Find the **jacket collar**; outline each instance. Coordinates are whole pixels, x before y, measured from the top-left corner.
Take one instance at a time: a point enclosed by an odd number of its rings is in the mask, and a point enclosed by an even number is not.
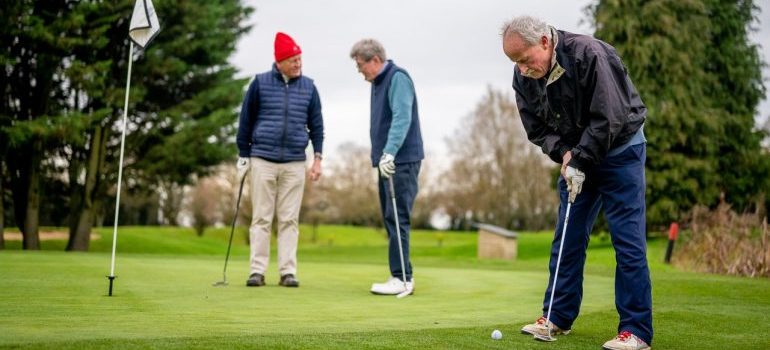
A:
[[[282,82],[285,82],[283,76],[283,74],[279,71],[277,67],[277,63],[273,63],[271,72],[274,77],[278,80]],[[290,79],[289,82],[292,82],[296,80],[302,76],[301,74],[299,77],[293,78]]]
[[[385,63],[382,69],[375,78],[373,82],[375,84],[380,84],[387,75],[390,70],[394,69],[395,65],[392,60],[388,59]]]
[[[552,35],[552,39],[554,47],[552,57],[551,68],[547,76],[548,77],[546,85],[547,86],[556,81],[563,75],[566,71],[561,63],[564,61],[564,53],[563,44],[561,45],[559,44],[563,43],[564,36],[563,32],[557,30],[549,25]]]

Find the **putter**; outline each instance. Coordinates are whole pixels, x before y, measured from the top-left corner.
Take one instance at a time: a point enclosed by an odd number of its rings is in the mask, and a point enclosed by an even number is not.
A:
[[[556,266],[548,310],[546,317],[546,326],[548,330],[548,336],[537,334],[533,335],[535,340],[547,342],[552,342],[558,340],[552,336],[552,327],[550,321],[550,317],[556,286],[559,270],[560,263],[562,255],[563,246],[572,202],[568,201],[562,233],[559,248]]]
[[[401,240],[400,228],[399,223],[396,202],[394,186],[392,176],[396,174],[392,174],[388,179],[390,194],[391,195],[394,212],[394,219],[397,233],[399,253],[400,255],[400,261],[402,269],[402,280],[404,284],[405,292],[399,293],[396,297],[400,299],[409,295],[413,292],[408,286],[406,279],[405,272],[405,267],[403,250]]]
[[[224,267],[223,272],[223,280],[212,283],[212,285],[216,287],[221,286],[227,286],[228,284],[226,276],[226,272],[233,238],[235,225],[238,217],[240,200],[241,200],[242,191],[246,176],[244,175],[241,179],[239,188],[234,217],[232,222],[231,229]]]

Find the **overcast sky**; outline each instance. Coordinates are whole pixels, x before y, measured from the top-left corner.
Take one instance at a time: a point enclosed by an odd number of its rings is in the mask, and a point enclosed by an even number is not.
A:
[[[348,57],[351,46],[361,38],[375,38],[383,44],[389,58],[410,72],[415,84],[426,151],[429,156],[441,159],[446,155],[446,139],[453,135],[461,119],[470,113],[485,93],[487,86],[513,94],[510,87],[513,65],[502,53],[499,32],[502,22],[515,15],[528,14],[539,17],[560,29],[590,35],[593,29],[586,23],[583,9],[591,0],[531,1],[495,0],[460,1],[421,0],[417,1],[395,0],[385,2],[329,0],[318,1],[282,0],[246,0],[255,10],[248,22],[254,28],[240,40],[231,62],[240,71],[239,76],[246,77],[268,70],[273,62],[273,42],[276,31],[285,32],[295,39],[303,51],[303,74],[314,79],[321,96],[326,132],[324,151],[327,158],[333,158],[339,146],[348,141],[369,147],[369,96],[370,86],[356,70],[354,62]],[[763,60],[770,61],[770,0],[756,2],[764,10],[760,15],[760,31],[751,37],[761,45]],[[760,107],[762,116],[770,115],[770,104],[766,99]],[[766,80],[770,74],[765,68]]]

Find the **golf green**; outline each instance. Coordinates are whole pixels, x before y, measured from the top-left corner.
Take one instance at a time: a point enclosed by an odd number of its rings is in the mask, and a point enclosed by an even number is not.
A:
[[[570,335],[560,336],[556,343],[539,343],[519,333],[520,326],[537,318],[547,280],[546,268],[549,234],[523,234],[520,240],[520,260],[515,262],[479,261],[473,256],[476,235],[445,233],[438,245],[433,232],[414,232],[415,294],[403,299],[369,294],[369,286],[386,278],[385,241],[377,231],[364,228],[324,227],[313,242],[304,236],[299,255],[300,288],[280,288],[274,259],[266,278],[268,285],[260,288],[244,287],[248,272],[246,246],[239,242],[228,268],[229,287],[213,287],[212,282],[221,280],[226,233],[219,231],[201,239],[183,229],[131,228],[125,234],[126,252],[117,255],[115,296],[106,297],[110,255],[101,248],[110,239],[106,231],[100,231],[105,238],[92,253],[0,251],[0,348],[250,348],[436,348],[597,349],[616,332],[617,316],[614,309],[613,250],[607,243],[593,242],[589,252],[581,314]],[[652,242],[649,247],[653,281],[655,339],[652,347],[658,349],[765,349],[770,348],[770,280],[685,273],[659,263],[664,242]],[[215,255],[205,248],[197,255],[188,242],[208,246],[222,253]],[[502,340],[491,340],[490,333],[496,328],[503,332]],[[165,245],[163,250],[146,249],[150,254],[138,253],[145,243],[147,247]],[[179,249],[174,250],[174,240],[179,240]],[[332,231],[335,236],[332,244],[328,238]]]

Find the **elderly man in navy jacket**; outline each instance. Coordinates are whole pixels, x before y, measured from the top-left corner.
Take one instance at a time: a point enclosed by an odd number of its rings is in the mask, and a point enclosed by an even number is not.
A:
[[[422,160],[424,156],[415,90],[411,77],[405,70],[386,58],[385,49],[377,40],[365,39],[356,43],[351,50],[350,57],[355,60],[358,70],[371,85],[371,123],[370,130],[372,167],[379,167],[380,176],[378,183],[381,210],[389,238],[389,258],[390,276],[386,282],[372,284],[371,293],[384,295],[401,294],[411,294],[414,290],[414,282],[409,254],[410,216],[418,190],[418,177]],[[393,179],[398,217],[396,218],[389,196],[388,181],[391,177]],[[397,218],[401,231],[401,245],[403,249],[404,269],[402,267],[395,222]]]
[[[615,49],[608,44],[592,37],[558,30],[533,17],[520,15],[503,26],[503,51],[515,64],[513,85],[522,122],[530,141],[541,147],[544,153],[562,166],[558,186],[561,202],[557,227],[551,250],[550,277],[543,305],[544,314],[550,306],[552,310],[549,322],[543,317],[522,328],[522,332],[538,335],[568,333],[578,315],[582,296],[582,280],[589,234],[600,209],[604,209],[616,253],[615,302],[619,316],[618,335],[603,345],[605,349],[648,349],[653,337],[651,285],[646,255],[645,186],[644,166],[646,155],[646,142],[642,127],[648,113]],[[560,241],[564,240],[559,276],[555,278],[554,273]],[[569,222],[565,223],[566,206],[571,203]],[[553,304],[549,306],[551,291],[554,291]],[[565,235],[561,237],[563,225],[568,226]]]
[[[300,48],[289,35],[278,32],[275,38],[275,63],[271,71],[256,75],[247,92],[241,110],[237,140],[239,155],[237,166],[241,177],[251,170],[251,189],[253,212],[250,230],[250,274],[246,286],[265,286],[264,276],[268,266],[270,249],[270,235],[273,218],[277,218],[278,267],[281,286],[298,287],[299,283],[296,277],[297,264],[298,222],[305,181],[305,150],[310,140],[314,151],[314,161],[310,170],[310,177],[314,182],[320,178],[324,129],[319,94],[312,80],[301,73],[302,60]]]

